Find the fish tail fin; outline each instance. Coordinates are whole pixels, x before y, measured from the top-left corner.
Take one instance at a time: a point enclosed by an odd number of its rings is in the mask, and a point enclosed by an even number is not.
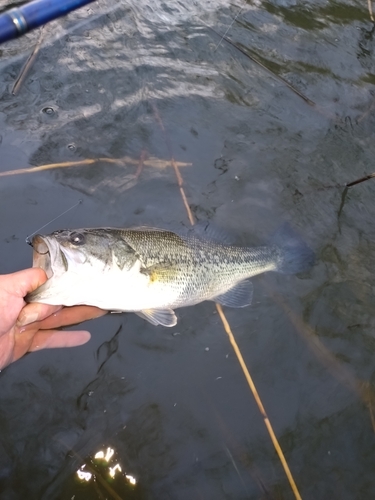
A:
[[[275,271],[284,274],[295,274],[307,271],[315,264],[315,254],[292,228],[288,224],[284,224],[274,235],[272,240],[275,246],[277,246],[279,251],[279,257]]]

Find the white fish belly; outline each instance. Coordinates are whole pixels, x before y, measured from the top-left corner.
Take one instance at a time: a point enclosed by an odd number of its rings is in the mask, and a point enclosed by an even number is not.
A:
[[[45,304],[70,306],[77,305],[92,305],[107,310],[130,311],[139,311],[143,309],[165,308],[175,303],[178,298],[179,291],[165,283],[151,280],[149,276],[140,272],[140,265],[138,262],[128,271],[121,270],[117,267],[112,267],[105,270],[96,270],[91,266],[85,268],[81,267],[79,272],[69,271],[59,276],[50,278],[48,288],[35,299]]]

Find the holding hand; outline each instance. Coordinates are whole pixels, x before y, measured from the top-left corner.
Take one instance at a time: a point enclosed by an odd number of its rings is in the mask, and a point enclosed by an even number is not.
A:
[[[30,268],[16,273],[5,275],[0,275],[0,369],[17,360],[28,352],[49,348],[70,347],[82,345],[90,339],[90,333],[86,331],[69,331],[55,330],[60,327],[74,324],[101,316],[108,312],[92,306],[78,306],[70,307],[54,306],[38,303],[25,304],[24,297],[48,280],[45,272],[39,268]]]

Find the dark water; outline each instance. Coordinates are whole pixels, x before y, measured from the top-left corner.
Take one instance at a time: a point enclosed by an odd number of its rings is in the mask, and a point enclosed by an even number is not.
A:
[[[372,416],[375,412],[374,179],[351,188],[344,197],[342,185],[374,171],[374,86],[375,82],[374,31],[365,1],[271,2],[113,2],[102,0],[46,27],[41,51],[17,97],[11,94],[12,85],[38,36],[38,31],[0,47],[0,171],[99,157],[132,157],[137,164],[142,155],[193,164],[181,168],[187,198],[197,220],[210,220],[237,233],[245,242],[259,243],[287,220],[317,253],[317,264],[310,273],[297,277],[268,274],[254,279],[254,305],[243,310],[225,310],[303,499],[359,499],[375,497],[375,437]],[[83,347],[33,353],[0,373],[0,499],[10,499],[286,499],[294,498],[261,417],[212,302],[178,310],[179,323],[172,329],[154,327],[132,314],[108,316],[87,324],[93,339]],[[152,225],[163,226],[189,224],[173,170],[150,165],[136,177],[137,165],[121,166],[102,162],[92,165],[0,177],[1,223],[1,274],[31,266],[31,250],[24,242],[26,236],[82,199],[83,203],[47,228],[49,232],[63,227]],[[208,29],[207,24],[228,37],[317,104],[309,105],[286,85]],[[108,462],[94,458],[98,451],[115,450]],[[79,479],[78,470],[95,473],[96,481]],[[118,464],[122,467],[111,480],[108,469]],[[125,474],[137,478],[135,486]]]

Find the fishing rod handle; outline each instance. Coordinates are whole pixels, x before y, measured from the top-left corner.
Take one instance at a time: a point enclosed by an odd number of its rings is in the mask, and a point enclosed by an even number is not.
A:
[[[95,0],[35,0],[19,7],[11,9],[0,14],[0,44],[22,35],[53,20],[94,1]]]

